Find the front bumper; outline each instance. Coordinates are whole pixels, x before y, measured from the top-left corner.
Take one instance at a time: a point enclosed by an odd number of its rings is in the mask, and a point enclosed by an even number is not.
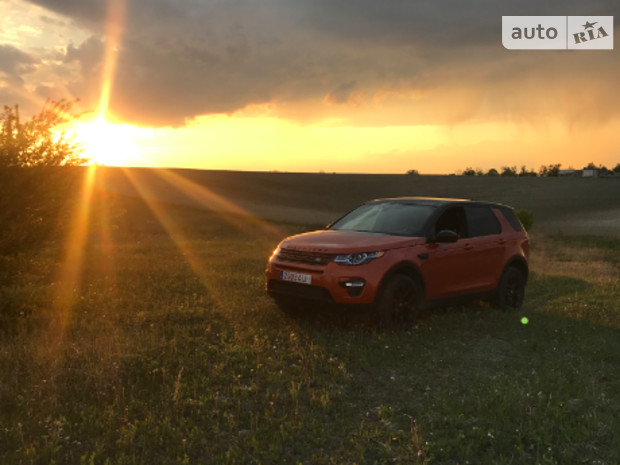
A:
[[[359,266],[344,266],[331,262],[326,265],[312,265],[284,262],[273,259],[267,264],[266,275],[266,291],[274,298],[296,299],[331,304],[372,304],[376,296],[378,285],[381,280],[382,270],[377,264],[378,260]],[[306,284],[286,281],[281,279],[282,271],[289,271],[311,275],[311,284]]]

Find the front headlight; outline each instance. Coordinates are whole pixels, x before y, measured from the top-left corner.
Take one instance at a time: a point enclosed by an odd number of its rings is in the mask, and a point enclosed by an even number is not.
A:
[[[280,250],[280,246],[278,245],[274,250],[268,260],[269,261],[273,260],[273,258],[279,254]]]
[[[368,263],[374,259],[380,257],[385,253],[381,251],[375,252],[367,252],[348,254],[334,256],[333,262],[343,265],[351,266],[356,265],[363,265]]]

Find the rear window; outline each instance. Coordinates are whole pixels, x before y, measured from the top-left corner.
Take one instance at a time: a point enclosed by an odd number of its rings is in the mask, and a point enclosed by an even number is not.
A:
[[[381,202],[362,205],[331,225],[330,229],[339,230],[350,230],[354,231],[380,233],[394,235],[414,236],[421,235],[421,230],[436,208],[428,205],[421,205],[397,202]]]
[[[469,237],[473,237],[493,235],[501,233],[501,225],[490,207],[486,206],[466,206],[466,212]]]

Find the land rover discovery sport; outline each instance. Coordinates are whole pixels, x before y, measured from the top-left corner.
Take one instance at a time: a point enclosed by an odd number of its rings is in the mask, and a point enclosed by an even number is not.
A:
[[[283,240],[270,257],[266,271],[266,290],[285,311],[301,306],[353,306],[360,311],[369,309],[379,327],[394,328],[413,321],[419,308],[467,296],[476,296],[490,300],[500,307],[517,308],[522,305],[528,273],[529,238],[512,208],[498,203],[451,199],[405,197],[373,200],[356,208],[322,230],[292,236]]]

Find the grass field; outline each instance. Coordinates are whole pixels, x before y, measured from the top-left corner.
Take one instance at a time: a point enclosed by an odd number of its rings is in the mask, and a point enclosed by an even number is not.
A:
[[[363,202],[373,198],[401,196],[426,196],[464,198],[502,202],[519,209],[531,209],[535,218],[536,232],[597,235],[620,238],[620,176],[596,179],[572,177],[504,177],[436,176],[288,173],[135,169],[105,168],[100,184],[103,189],[175,203],[209,208],[218,211],[231,211],[230,202],[251,214],[276,221],[324,225]]]
[[[0,289],[3,321],[0,345],[0,464],[190,464],[309,463],[323,464],[420,463],[443,464],[620,464],[620,289],[620,241],[616,239],[558,235],[532,236],[532,273],[523,310],[508,313],[479,304],[425,312],[411,331],[388,333],[346,324],[330,317],[291,319],[280,313],[264,292],[263,271],[266,259],[280,238],[304,227],[153,202],[153,213],[138,200],[121,198],[116,206],[128,211],[108,228],[97,222],[86,244],[81,273],[71,273],[60,249],[52,247],[41,253],[2,259],[3,285]]]

